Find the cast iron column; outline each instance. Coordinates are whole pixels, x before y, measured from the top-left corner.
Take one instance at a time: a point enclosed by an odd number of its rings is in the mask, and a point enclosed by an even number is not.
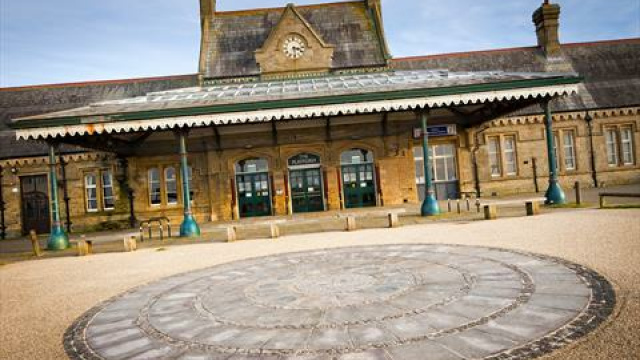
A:
[[[425,198],[421,207],[421,216],[431,216],[440,214],[439,205],[435,197],[432,180],[432,173],[430,156],[429,152],[428,135],[427,125],[428,115],[427,111],[420,112],[422,128],[423,148],[425,187]]]
[[[566,204],[566,198],[564,193],[558,182],[557,167],[557,157],[554,148],[554,136],[553,131],[552,116],[549,104],[549,100],[545,99],[542,105],[545,112],[545,126],[547,141],[547,146],[549,165],[549,187],[545,194],[546,198],[546,204]]]
[[[6,238],[5,214],[5,204],[3,196],[3,168],[4,167],[0,166],[0,239],[5,240]]]
[[[187,151],[186,142],[187,130],[183,130],[178,133],[180,146],[181,166],[181,173],[183,185],[184,218],[180,228],[180,237],[200,237],[200,229],[193,216],[191,206],[189,177]]]
[[[56,167],[55,145],[52,141],[48,143],[49,151],[49,161],[50,171],[49,175],[50,183],[50,200],[52,223],[50,235],[47,244],[47,250],[63,250],[70,247],[68,236],[65,232],[61,225],[59,209],[58,194],[58,189]]]

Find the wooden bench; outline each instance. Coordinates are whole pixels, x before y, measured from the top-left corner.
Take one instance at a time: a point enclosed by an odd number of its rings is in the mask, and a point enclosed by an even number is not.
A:
[[[608,197],[629,198],[640,198],[640,193],[619,193],[601,192],[603,193],[599,193],[600,207],[600,208],[604,208],[606,205],[605,198]]]
[[[539,214],[540,208],[540,204],[545,202],[547,198],[530,198],[528,199],[522,199],[508,200],[498,201],[487,203],[483,205],[484,211],[484,216],[485,220],[493,220],[497,219],[498,214],[497,207],[504,205],[520,204],[524,203],[527,216],[534,216]]]

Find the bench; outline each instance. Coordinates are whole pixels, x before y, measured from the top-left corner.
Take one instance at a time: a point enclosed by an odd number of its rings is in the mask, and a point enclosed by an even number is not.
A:
[[[610,197],[629,198],[640,198],[640,193],[619,193],[601,192],[603,193],[599,193],[600,207],[601,208],[605,208],[606,205],[605,200],[606,197]]]
[[[547,199],[543,197],[541,198],[518,199],[512,200],[508,200],[498,201],[487,203],[483,205],[484,211],[484,216],[485,220],[493,220],[497,219],[498,213],[496,207],[504,205],[520,204],[524,203],[527,216],[534,216],[539,214],[540,208],[540,203],[544,203]]]

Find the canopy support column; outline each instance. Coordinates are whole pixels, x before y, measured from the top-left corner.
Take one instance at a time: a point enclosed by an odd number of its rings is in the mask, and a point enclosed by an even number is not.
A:
[[[182,130],[178,132],[178,136],[180,145],[181,167],[181,171],[184,209],[184,218],[180,228],[180,237],[199,237],[201,233],[198,225],[192,213],[190,193],[189,171],[187,154],[186,138],[189,130]]]
[[[421,216],[430,216],[439,215],[440,213],[439,205],[436,199],[433,187],[431,163],[428,140],[428,136],[427,123],[429,114],[427,110],[420,113],[422,129],[424,166],[425,182],[425,198],[421,207]]]
[[[551,110],[549,105],[550,99],[545,99],[542,105],[545,113],[545,121],[544,121],[546,133],[547,147],[549,166],[549,187],[545,194],[546,200],[546,204],[566,204],[566,198],[564,193],[558,182],[557,167],[557,156],[554,147],[553,120]]]
[[[56,158],[55,149],[57,145],[52,142],[48,142],[49,154],[49,165],[50,169],[49,173],[50,187],[50,202],[52,223],[50,235],[47,244],[47,250],[63,250],[70,247],[68,236],[62,227],[60,219],[58,191],[58,186],[56,166]]]

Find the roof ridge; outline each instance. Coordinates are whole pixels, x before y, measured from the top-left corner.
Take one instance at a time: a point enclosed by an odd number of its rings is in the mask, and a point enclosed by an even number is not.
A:
[[[172,75],[151,77],[131,78],[107,80],[93,80],[80,82],[58,83],[42,84],[21,86],[9,87],[0,87],[0,92],[15,91],[22,91],[38,89],[54,88],[77,87],[96,85],[123,84],[128,83],[137,83],[149,81],[155,81],[188,78],[195,77],[199,74],[185,74],[183,75]]]
[[[214,15],[221,15],[225,16],[234,15],[253,14],[261,12],[266,12],[286,9],[287,6],[283,6],[281,7],[274,7],[258,8],[237,10],[221,11],[216,11]],[[314,8],[322,7],[327,6],[338,6],[346,4],[364,4],[364,0],[352,0],[350,1],[335,1],[326,3],[322,3],[302,5],[295,5],[295,7],[299,9]]]
[[[437,54],[401,57],[392,59],[392,62],[398,62],[437,58],[448,57],[458,57],[471,55],[495,53],[538,49],[538,46],[529,46],[527,47],[519,47],[503,48],[484,50],[480,50],[461,52],[456,52]],[[584,46],[594,46],[611,44],[640,43],[640,37],[636,38],[630,38],[594,41],[588,42],[578,42],[561,44],[562,47],[569,48]]]

